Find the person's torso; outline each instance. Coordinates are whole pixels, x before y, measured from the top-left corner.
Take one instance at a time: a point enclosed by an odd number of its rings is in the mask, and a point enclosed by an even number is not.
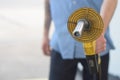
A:
[[[86,57],[84,55],[84,51],[82,45],[82,43],[80,42],[75,41],[71,36],[68,31],[67,29],[67,25],[68,17],[76,10],[80,8],[87,7],[95,9],[99,14],[100,12],[100,10],[103,0],[97,0],[99,1],[93,0],[50,0],[50,4],[52,19],[54,23],[55,27],[55,33],[54,31],[53,36],[51,42],[51,47],[56,50],[60,52],[63,58],[82,58]],[[108,53],[109,47],[109,45],[107,45],[108,49],[104,52],[103,53],[104,55],[107,51]],[[109,41],[109,35],[107,35],[108,39]],[[108,30],[107,33],[109,32]]]

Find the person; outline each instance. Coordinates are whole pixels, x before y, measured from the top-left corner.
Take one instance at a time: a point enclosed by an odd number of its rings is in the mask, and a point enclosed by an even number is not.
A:
[[[95,52],[98,53],[100,53],[101,57],[101,80],[108,80],[108,75],[109,57],[109,51],[112,49],[114,49],[114,46],[109,33],[109,27],[108,27],[113,15],[117,4],[117,0],[101,0],[95,1],[97,0],[45,0],[45,23],[44,27],[43,40],[42,49],[45,55],[47,55],[51,56],[49,80],[74,80],[77,68],[78,61],[79,62],[82,64],[83,68],[83,80],[93,80],[89,72],[87,64],[85,57],[83,48],[82,43],[78,42],[72,38],[70,34],[67,29],[67,25],[68,17],[75,11],[80,8],[87,7],[95,9],[101,16],[103,20],[104,24],[104,30],[102,34],[96,41],[96,48]],[[55,28],[51,41],[49,38],[49,32],[51,21],[53,21]]]

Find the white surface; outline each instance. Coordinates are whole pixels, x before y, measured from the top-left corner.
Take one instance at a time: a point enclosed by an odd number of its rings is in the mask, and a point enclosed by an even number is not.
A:
[[[109,56],[111,56],[110,61],[110,65],[109,72],[115,75],[119,75],[120,78],[120,61],[119,63],[120,59],[120,0],[117,1],[119,1],[118,4],[116,11],[113,18],[111,22],[110,29],[111,27],[111,35],[116,48],[115,50],[111,51],[111,55]]]

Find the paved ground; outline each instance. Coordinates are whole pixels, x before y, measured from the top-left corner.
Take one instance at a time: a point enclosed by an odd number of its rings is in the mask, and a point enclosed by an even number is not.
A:
[[[43,15],[43,12],[38,11],[43,7],[33,7],[31,8],[1,8],[0,11],[0,80],[17,80],[22,79],[43,78],[41,79],[47,78],[49,70],[49,57],[45,57],[42,53],[41,48],[42,36],[43,26],[42,21],[43,23],[43,16],[41,19],[41,15]]]

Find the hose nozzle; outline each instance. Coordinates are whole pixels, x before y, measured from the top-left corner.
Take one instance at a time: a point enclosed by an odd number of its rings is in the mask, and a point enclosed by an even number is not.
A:
[[[78,38],[81,37],[81,36],[83,32],[83,31],[88,30],[89,30],[89,26],[90,28],[88,21],[84,19],[79,19],[81,20],[78,20],[77,24],[72,34],[73,34],[73,36]]]

